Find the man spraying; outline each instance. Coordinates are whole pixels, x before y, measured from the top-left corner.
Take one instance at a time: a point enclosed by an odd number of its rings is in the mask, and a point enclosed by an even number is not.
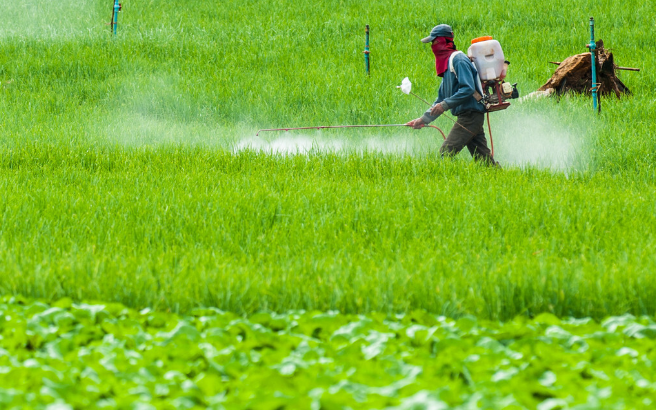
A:
[[[482,93],[478,74],[475,67],[465,54],[457,50],[453,41],[454,35],[451,26],[444,24],[439,24],[432,29],[429,36],[422,39],[423,43],[431,43],[431,47],[435,56],[437,76],[444,78],[440,85],[437,98],[432,106],[420,117],[405,124],[418,130],[433,121],[446,111],[450,110],[458,119],[440,149],[441,156],[454,156],[466,146],[474,159],[490,165],[499,165],[494,160],[488,147],[483,126],[485,109],[484,105],[479,102]]]

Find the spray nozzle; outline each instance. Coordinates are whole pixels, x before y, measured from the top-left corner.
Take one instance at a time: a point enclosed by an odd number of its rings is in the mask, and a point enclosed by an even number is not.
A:
[[[409,95],[411,91],[412,85],[408,77],[406,77],[402,80],[402,84],[396,88],[400,88],[402,92],[406,94],[407,95]]]
[[[426,104],[430,106],[432,105],[431,103],[411,92],[412,84],[407,76],[402,81],[401,85],[396,87],[401,89],[401,91],[407,95],[412,95],[422,101]]]

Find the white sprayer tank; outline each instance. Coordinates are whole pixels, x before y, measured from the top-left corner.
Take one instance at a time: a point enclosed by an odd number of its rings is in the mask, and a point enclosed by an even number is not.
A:
[[[501,79],[505,78],[506,72],[506,68],[504,64],[505,58],[501,47],[498,41],[489,36],[476,38],[472,40],[472,44],[469,48],[467,54],[476,66],[479,76],[482,81]]]

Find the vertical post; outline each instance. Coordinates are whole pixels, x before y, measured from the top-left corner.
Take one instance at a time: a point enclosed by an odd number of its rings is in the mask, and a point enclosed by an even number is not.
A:
[[[367,23],[365,30],[365,48],[364,52],[365,58],[366,74],[369,75],[370,71],[370,64],[369,53],[370,55],[369,46],[369,26]]]
[[[589,45],[591,56],[592,78],[592,86],[593,108],[596,112],[597,109],[598,101],[597,89],[598,90],[597,84],[596,65],[596,45],[594,37],[594,18],[590,16],[590,45]]]
[[[113,31],[113,35],[116,36],[117,34],[117,25],[118,11],[119,13],[121,7],[119,3],[119,0],[114,0],[114,4],[112,16],[112,23],[111,23]]]

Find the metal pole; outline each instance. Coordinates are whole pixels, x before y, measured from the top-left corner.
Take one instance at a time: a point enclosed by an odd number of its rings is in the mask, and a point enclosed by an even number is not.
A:
[[[368,76],[370,73],[370,64],[369,53],[370,55],[369,46],[369,26],[367,23],[365,31],[366,36],[365,41],[365,49],[363,53],[364,53],[365,57],[366,73]]]
[[[590,44],[589,46],[591,54],[592,78],[592,86],[593,108],[596,112],[597,109],[598,101],[597,89],[598,90],[597,84],[596,65],[596,44],[594,38],[594,18],[590,16]]]
[[[118,12],[120,11],[120,7],[119,0],[115,0],[114,3],[112,19],[113,33],[114,36],[118,35],[117,34],[117,22]]]

